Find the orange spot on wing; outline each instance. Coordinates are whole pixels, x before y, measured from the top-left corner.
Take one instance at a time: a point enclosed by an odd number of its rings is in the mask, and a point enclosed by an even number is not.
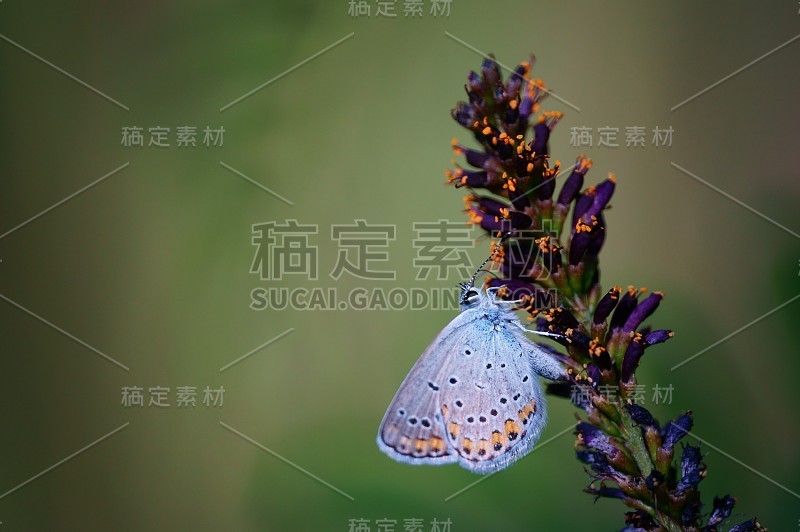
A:
[[[477,452],[479,456],[484,456],[490,451],[489,442],[487,439],[482,439],[478,441]]]
[[[523,409],[518,411],[518,415],[521,420],[527,419],[535,413],[536,409],[536,405],[535,400],[531,400]]]
[[[437,437],[432,437],[430,440],[430,450],[431,454],[441,454],[444,450],[444,439]]]
[[[457,436],[459,432],[459,427],[457,423],[455,422],[450,422],[448,426],[448,432],[454,440]]]
[[[499,451],[506,442],[505,436],[499,431],[496,430],[492,432],[491,439],[492,447],[495,451]]]
[[[463,438],[461,447],[465,454],[471,454],[474,445],[472,440],[468,438]]]
[[[408,454],[409,448],[410,439],[406,436],[402,436],[397,447],[398,451],[404,454]]]
[[[521,431],[521,426],[519,422],[509,419],[505,423],[504,428],[506,435],[509,440],[513,440],[517,438]]]

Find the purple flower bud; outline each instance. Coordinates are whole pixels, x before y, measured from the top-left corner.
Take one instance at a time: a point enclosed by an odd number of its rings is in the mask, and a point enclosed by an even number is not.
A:
[[[565,181],[559,194],[557,202],[559,205],[566,206],[568,205],[577,197],[584,182],[584,178],[585,172],[580,172],[577,166],[576,166]]]
[[[570,242],[569,251],[569,264],[574,266],[580,263],[589,245],[592,238],[591,232],[587,231],[582,231],[574,233],[574,234]]]
[[[548,151],[547,145],[551,131],[547,121],[540,121],[533,127],[534,134],[534,138],[532,142],[532,150],[538,155],[547,155]]]
[[[552,249],[548,247],[542,251],[542,256],[543,262],[545,266],[551,273],[555,272],[562,267],[562,257],[560,251],[557,249]]]
[[[646,345],[650,346],[661,343],[665,341],[674,336],[673,332],[669,330],[657,330],[655,331],[649,332],[644,335],[644,340]]]
[[[455,186],[466,186],[470,188],[486,188],[489,184],[489,180],[487,172],[483,170],[479,171],[464,171],[460,183]]]
[[[621,380],[624,382],[629,382],[639,363],[645,351],[645,346],[641,339],[637,337],[630,342],[624,355],[621,370]]]
[[[662,429],[662,448],[666,450],[671,450],[691,429],[693,424],[692,411],[688,411],[679,416],[676,420],[668,422]]]
[[[577,328],[581,326],[578,321],[566,308],[557,308],[553,310],[552,319],[552,323],[559,331],[565,331],[568,329],[573,329],[573,335],[569,337],[578,339],[577,334],[585,338],[585,336],[577,332]]]
[[[596,216],[597,225],[594,225],[591,230],[592,238],[586,251],[587,257],[597,257],[604,243],[606,237],[605,222],[602,213],[601,213]]]
[[[660,302],[663,297],[663,293],[658,292],[654,292],[647,298],[636,306],[626,321],[623,327],[623,332],[630,332],[636,330],[642,322],[646,319],[657,309]]]
[[[458,102],[456,108],[451,111],[451,115],[456,122],[468,129],[473,129],[473,125],[477,120],[477,116],[473,107],[465,102]]]
[[[605,208],[614,192],[616,180],[613,176],[608,178],[595,187],[591,206],[582,218],[599,215],[604,208]]]
[[[483,168],[485,162],[489,156],[484,152],[479,151],[470,149],[462,148],[466,158],[467,163],[475,167],[479,168]]]
[[[639,292],[635,290],[630,286],[618,303],[615,310],[610,323],[610,330],[622,328],[626,321],[637,305],[637,299]]]
[[[484,59],[481,69],[485,85],[492,87],[496,85],[501,78],[501,75],[499,67],[493,57]]]
[[[485,214],[480,215],[480,220],[476,216],[473,221],[479,222],[480,227],[490,234],[495,235],[499,233],[505,234],[519,227],[527,227],[526,223],[522,217],[527,216],[521,213],[516,213],[520,216],[512,216],[509,218],[505,218],[501,216],[496,216]],[[511,211],[512,214],[517,211]]]
[[[765,530],[758,522],[756,518],[752,518],[752,519],[736,525],[730,528],[729,532],[757,532]]]
[[[699,447],[695,447],[690,445],[686,445],[683,450],[681,462],[681,478],[674,491],[679,496],[691,489],[697,486],[704,476],[705,467],[702,463],[702,458]]]
[[[620,452],[613,444],[609,436],[599,429],[587,422],[579,422],[576,428],[576,433],[580,435],[583,444],[588,448],[596,450],[602,453],[608,457],[614,457]]]
[[[509,76],[506,85],[506,92],[511,95],[516,96],[519,94],[520,87],[527,82],[526,76],[528,72],[528,66],[524,64],[519,64]]]
[[[535,192],[536,197],[541,200],[546,200],[552,198],[555,188],[556,183],[555,174],[549,177],[545,177],[538,187]]]
[[[711,527],[715,527],[720,524],[729,517],[736,503],[736,499],[728,494],[722,497],[714,497],[713,504],[713,510],[708,520],[707,526]]]
[[[620,291],[620,287],[613,287],[597,304],[593,317],[593,322],[596,324],[604,324],[612,311],[616,306],[619,300]]]
[[[481,92],[483,87],[481,79],[479,75],[474,71],[470,71],[467,76],[469,89],[476,92]]]
[[[596,498],[602,497],[624,499],[628,497],[625,494],[621,489],[605,486],[604,485],[597,488],[593,488],[591,493],[596,495]]]
[[[523,98],[523,99],[519,107],[519,111],[520,117],[524,119],[527,123],[527,119],[533,111],[534,104],[534,100],[527,96]]]
[[[601,371],[599,367],[595,364],[589,363],[586,368],[586,376],[591,379],[591,383],[593,387],[597,387],[600,381],[601,377]]]
[[[579,460],[591,466],[592,471],[596,473],[599,477],[615,481],[619,484],[631,484],[631,479],[626,475],[615,470],[602,453],[598,451],[590,449],[576,451],[576,454]]]
[[[484,107],[484,103],[483,99],[480,95],[473,91],[467,86],[465,86],[465,89],[470,102],[474,108],[478,109],[482,109]]]
[[[578,459],[583,462],[590,465],[598,465],[601,467],[607,467],[607,461],[604,455],[598,451],[592,450],[586,449],[588,450],[580,450],[576,452]]]
[[[478,204],[480,210],[493,216],[500,216],[502,213],[502,209],[508,209],[509,205],[502,201],[486,196],[475,196],[470,201]]]
[[[577,197],[573,211],[572,224],[573,229],[592,205],[593,201],[592,195],[589,191],[585,191]]]
[[[531,227],[534,221],[526,214],[517,210],[508,209],[508,216],[506,221],[509,222],[512,229],[526,229]]]
[[[501,85],[497,85],[494,90],[494,99],[497,105],[503,103],[506,99],[506,95],[504,87]]]
[[[639,405],[633,404],[626,404],[625,407],[628,412],[635,423],[644,427],[650,426],[658,428],[659,426],[658,422],[647,409]]]

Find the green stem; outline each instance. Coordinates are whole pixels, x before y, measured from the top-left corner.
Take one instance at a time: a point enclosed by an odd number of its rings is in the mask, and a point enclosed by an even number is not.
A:
[[[643,478],[646,478],[655,468],[654,463],[648,450],[647,445],[641,430],[635,423],[625,408],[621,407],[619,410],[622,421],[622,430],[626,445],[630,450]],[[669,514],[659,509],[659,505],[654,503],[654,511],[650,514],[655,520],[667,530],[676,532],[684,530],[679,522],[675,522]]]
[[[623,426],[623,432],[625,439],[627,445],[631,451],[643,478],[647,477],[652,471],[655,468],[640,429],[635,423],[625,408],[621,407],[619,410]]]

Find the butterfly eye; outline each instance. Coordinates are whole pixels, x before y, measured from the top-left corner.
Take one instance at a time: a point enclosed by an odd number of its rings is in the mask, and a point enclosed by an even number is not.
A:
[[[478,291],[470,284],[465,283],[460,285],[462,290],[460,302],[461,306],[470,306],[474,304],[478,296]]]
[[[461,294],[461,304],[469,306],[469,305],[473,305],[478,297],[478,291],[473,288],[464,289],[464,290]]]

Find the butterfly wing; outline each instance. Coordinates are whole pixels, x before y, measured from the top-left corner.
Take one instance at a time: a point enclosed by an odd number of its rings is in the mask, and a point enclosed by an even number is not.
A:
[[[531,341],[520,332],[516,332],[516,336],[518,340],[523,347],[529,358],[530,365],[534,372],[543,377],[552,380],[561,380],[566,378],[566,372],[564,366],[546,350],[546,347]]]
[[[459,459],[445,437],[440,392],[443,387],[442,376],[451,371],[451,366],[459,360],[453,355],[462,345],[467,329],[462,313],[445,327],[419,358],[401,385],[387,410],[378,432],[377,442],[380,449],[394,460],[410,464],[439,464],[454,463]]]
[[[467,344],[471,343],[472,352],[469,363],[451,365],[444,377],[445,385],[440,391],[444,425],[448,443],[457,455],[460,465],[476,473],[484,474],[503,469],[529,452],[539,437],[546,423],[546,406],[541,386],[531,364],[529,341],[519,338],[508,327],[498,327],[483,320],[476,320],[471,327]]]

